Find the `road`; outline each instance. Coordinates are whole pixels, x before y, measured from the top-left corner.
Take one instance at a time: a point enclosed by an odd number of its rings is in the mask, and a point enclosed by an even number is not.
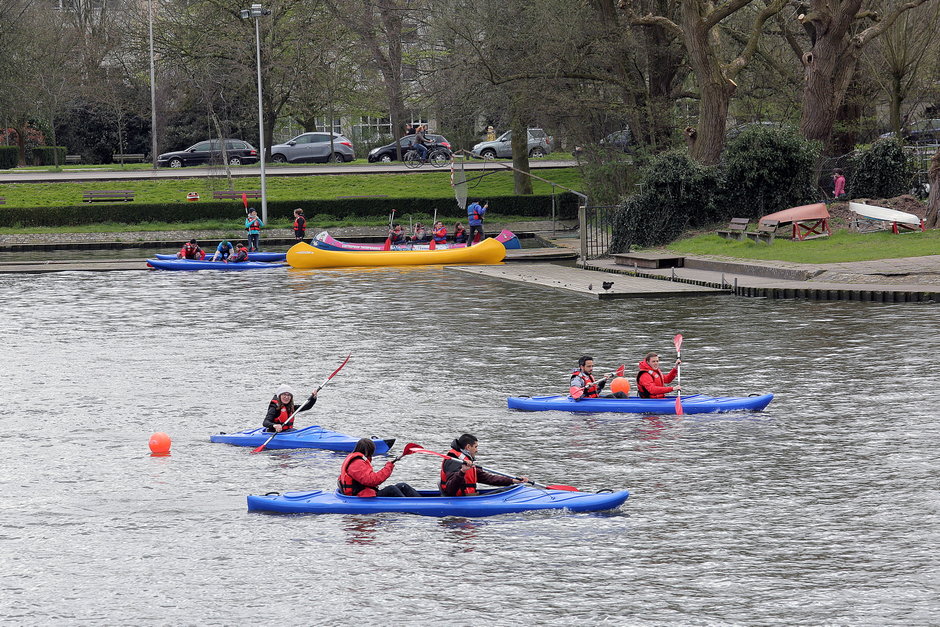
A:
[[[60,172],[52,172],[36,170],[0,170],[0,183],[28,183],[96,181],[197,178],[222,176],[226,172],[220,167],[190,167],[177,169],[163,168],[156,170],[129,170],[71,169]],[[401,164],[375,164],[290,165],[284,166],[267,166],[266,176],[297,176],[346,174],[421,173],[449,171],[449,168],[434,168],[429,165],[416,169],[410,169]],[[573,167],[578,164],[572,160],[539,160],[530,162],[530,169],[535,170],[549,168]],[[495,169],[512,162],[495,162],[473,161],[465,164],[467,170]],[[231,171],[232,177],[260,177],[260,167],[239,167]]]

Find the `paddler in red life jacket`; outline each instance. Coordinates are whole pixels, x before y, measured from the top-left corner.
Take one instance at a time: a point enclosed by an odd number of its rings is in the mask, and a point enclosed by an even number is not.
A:
[[[659,368],[660,359],[657,353],[650,351],[638,365],[639,370],[636,378],[638,395],[642,398],[663,399],[667,393],[681,390],[680,386],[668,386],[667,384],[674,380],[678,372],[677,368],[681,363],[680,359],[676,360],[674,368],[665,376]]]
[[[303,208],[298,208],[294,210],[294,217],[293,230],[297,241],[301,241],[305,238],[306,232],[306,220],[303,214]]]
[[[314,391],[304,404],[299,409],[294,406],[294,393],[292,387],[285,385],[281,385],[277,389],[274,397],[269,404],[263,424],[267,432],[279,432],[294,429],[294,414],[300,412],[309,410],[316,402],[318,392]]]
[[[528,482],[528,477],[514,478],[493,474],[475,466],[474,462],[479,448],[478,438],[470,434],[464,434],[451,442],[451,449],[447,452],[447,456],[453,459],[447,459],[442,462],[440,485],[441,494],[445,496],[468,496],[477,494],[477,484],[481,483],[494,486],[506,486]]]
[[[249,249],[239,242],[235,242],[235,253],[229,256],[226,262],[232,263],[245,262],[249,260]]]
[[[432,231],[432,238],[435,244],[446,244],[447,240],[447,229],[440,220],[434,223]]]
[[[389,232],[388,238],[391,245],[403,245],[406,241],[406,237],[400,224],[394,224],[392,228]]]
[[[598,381],[593,375],[594,361],[592,356],[584,355],[578,360],[579,368],[571,373],[569,394],[577,400],[588,398],[628,398],[628,395],[620,391],[613,393],[601,394],[602,390],[612,375],[608,374]]]
[[[205,258],[205,252],[197,243],[197,239],[191,239],[188,243],[184,244],[180,251],[177,254],[177,258],[196,260],[201,260]]]
[[[461,222],[455,223],[454,231],[453,240],[455,244],[460,243],[466,243],[467,239],[467,234],[465,229]]]
[[[378,486],[386,480],[393,472],[395,463],[399,458],[388,461],[382,469],[377,472],[373,471],[371,460],[374,454],[375,448],[374,442],[368,438],[362,438],[357,443],[352,453],[348,455],[342,464],[338,481],[338,491],[342,494],[349,496],[368,497],[421,497],[420,493],[407,483],[402,482],[379,489]]]

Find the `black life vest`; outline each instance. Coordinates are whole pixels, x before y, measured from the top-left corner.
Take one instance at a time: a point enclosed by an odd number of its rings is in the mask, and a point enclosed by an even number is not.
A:
[[[477,494],[477,477],[476,466],[468,468],[464,473],[464,487],[460,489],[456,492],[456,496],[464,496]],[[473,460],[470,456],[451,448],[446,455],[460,462],[464,460],[468,460],[472,462]],[[444,493],[446,489],[447,474],[444,470],[444,466],[447,462],[442,462],[440,486],[441,492]]]
[[[296,217],[293,226],[293,231],[301,231],[305,230],[306,221],[303,215]]]

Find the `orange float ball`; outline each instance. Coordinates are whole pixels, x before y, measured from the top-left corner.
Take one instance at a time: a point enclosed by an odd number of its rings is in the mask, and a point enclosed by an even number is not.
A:
[[[154,453],[161,454],[165,454],[169,453],[171,446],[171,438],[166,433],[158,432],[151,435],[149,442],[149,448]]]
[[[629,394],[631,388],[629,379],[622,377],[617,377],[612,380],[610,386],[610,390],[615,393],[618,392],[622,392],[625,394]]]

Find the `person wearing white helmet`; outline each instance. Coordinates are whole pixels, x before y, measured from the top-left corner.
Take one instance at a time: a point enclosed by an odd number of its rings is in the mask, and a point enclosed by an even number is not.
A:
[[[294,401],[294,391],[290,386],[282,384],[277,389],[274,397],[269,404],[263,424],[267,432],[278,432],[293,429],[294,415],[299,412],[309,410],[317,401],[317,391],[313,392],[301,408],[296,408]]]

